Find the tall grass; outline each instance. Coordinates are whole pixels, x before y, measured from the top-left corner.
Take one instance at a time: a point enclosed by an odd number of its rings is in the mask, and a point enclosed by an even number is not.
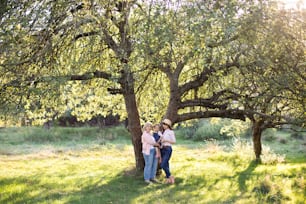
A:
[[[112,141],[116,141],[121,140],[127,144],[130,144],[130,136],[127,130],[122,126],[116,126],[118,127],[106,128],[102,129],[93,127],[74,127],[76,128],[68,127],[55,127],[50,129],[46,129],[41,127],[34,127],[12,128],[4,128],[0,129],[0,154],[15,154],[31,152],[35,151],[39,151],[42,149],[50,151],[57,149],[60,151],[67,149],[71,149],[92,148],[97,145],[105,145]]]
[[[306,195],[305,187],[306,163],[305,152],[296,152],[288,140],[289,148],[275,140],[274,147],[280,146],[293,154],[304,156],[302,160],[291,162],[291,160],[270,162],[263,164],[259,164],[254,161],[252,146],[248,140],[233,140],[225,142],[213,140],[202,142],[195,142],[178,139],[177,143],[173,148],[173,153],[170,165],[173,174],[176,178],[176,185],[159,184],[147,185],[143,182],[143,175],[134,170],[135,163],[133,150],[129,137],[124,130],[114,129],[101,130],[93,128],[75,129],[70,130],[57,128],[50,131],[54,131],[66,135],[56,136],[51,136],[59,139],[54,140],[31,137],[41,130],[28,128],[22,129],[0,129],[0,150],[6,154],[0,153],[0,203],[121,203],[217,203],[235,203],[239,204],[252,203],[285,203],[300,204],[304,203]],[[271,148],[267,155],[280,154]],[[22,143],[27,143],[28,151],[20,149],[26,146]],[[163,182],[164,173],[158,179]],[[11,150],[8,146],[15,148]],[[43,135],[40,131],[38,135]],[[101,142],[102,137],[105,141]]]

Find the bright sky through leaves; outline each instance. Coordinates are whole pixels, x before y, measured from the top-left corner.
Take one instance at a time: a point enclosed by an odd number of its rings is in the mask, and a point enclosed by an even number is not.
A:
[[[306,0],[279,0],[279,1],[284,3],[285,8],[291,9],[292,8],[306,8]]]

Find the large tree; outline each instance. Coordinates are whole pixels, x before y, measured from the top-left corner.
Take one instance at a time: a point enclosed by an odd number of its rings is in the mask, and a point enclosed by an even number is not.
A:
[[[284,10],[273,7],[262,7],[263,13],[258,17],[258,22],[250,31],[240,43],[250,51],[246,53],[246,64],[245,68],[239,70],[242,76],[242,83],[246,85],[241,95],[240,103],[244,110],[247,117],[252,121],[253,127],[253,142],[256,159],[260,159],[261,152],[262,148],[261,143],[261,135],[264,130],[268,128],[280,127],[285,124],[289,124],[301,126],[305,125],[305,114],[306,110],[305,101],[306,63],[306,56],[305,52],[306,48],[304,40],[306,36],[305,27],[305,10]],[[237,89],[241,89],[242,85],[238,85]]]
[[[163,73],[169,80],[169,100],[166,111],[165,116],[175,122],[179,122],[197,118],[216,117],[236,118],[244,120],[246,116],[252,121],[254,150],[257,160],[261,156],[261,134],[266,128],[278,127],[284,124],[301,124],[305,119],[305,71],[305,45],[303,41],[305,34],[303,30],[305,19],[303,10],[281,10],[269,2],[253,3],[248,2],[196,1],[187,3],[171,4],[167,2],[157,2],[157,6],[152,10],[145,26],[153,31],[146,35],[147,48],[150,52],[145,52],[151,60],[151,66]],[[150,88],[153,83],[148,83],[146,87]],[[158,88],[154,97],[160,92]]]
[[[103,79],[99,82],[91,82],[98,86],[115,84],[116,88],[111,87],[110,91],[122,94],[129,121],[128,128],[131,133],[135,152],[136,167],[140,169],[144,166],[141,151],[141,129],[135,94],[133,66],[132,62],[134,25],[137,20],[137,15],[132,17],[131,11],[135,5],[135,1],[42,1],[20,2],[8,1],[8,10],[3,16],[1,22],[2,41],[1,72],[4,79],[1,89],[3,104],[17,101],[16,107],[21,107],[24,111],[36,112],[34,116],[47,117],[46,112],[58,111],[58,105],[67,105],[68,99],[59,101],[59,91],[69,94],[75,83],[69,83],[69,81],[88,81],[94,79]],[[11,100],[10,95],[14,96],[18,100]],[[68,88],[62,84],[69,84]],[[77,102],[77,106],[82,105]]]
[[[28,117],[45,120],[61,114],[68,109],[80,118],[85,119],[96,114],[107,114],[107,110],[118,111],[125,109],[128,120],[128,128],[132,136],[137,169],[142,169],[144,164],[141,151],[141,119],[153,118],[158,121],[163,117],[168,117],[175,123],[191,119],[207,117],[223,117],[243,119],[250,116],[250,111],[233,105],[233,100],[244,102],[245,91],[237,92],[237,90],[246,90],[242,83],[234,83],[232,79],[244,79],[244,70],[254,62],[246,60],[249,56],[246,52],[255,57],[243,41],[249,29],[256,26],[258,21],[252,19],[256,16],[254,11],[262,13],[257,4],[249,1],[140,1],[124,0],[112,1],[108,0],[94,1],[45,1],[28,2],[6,1],[6,8],[2,12],[0,37],[1,47],[0,61],[2,110],[12,108],[23,113]]]

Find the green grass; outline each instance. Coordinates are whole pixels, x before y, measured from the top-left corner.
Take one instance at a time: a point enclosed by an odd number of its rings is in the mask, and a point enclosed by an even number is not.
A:
[[[49,130],[38,128],[26,128],[0,129],[0,203],[120,203],[217,203],[290,203],[294,204],[303,203],[306,197],[305,177],[306,173],[306,155],[300,146],[304,142],[289,140],[286,145],[277,140],[269,142],[269,146],[275,153],[268,152],[266,156],[272,160],[285,153],[289,153],[290,157],[286,157],[285,162],[273,162],[265,164],[258,164],[253,161],[254,157],[251,145],[240,141],[230,142],[194,142],[187,140],[179,139],[174,148],[171,164],[172,173],[176,178],[176,185],[159,184],[149,185],[144,184],[142,175],[134,171],[135,163],[133,149],[129,137],[123,128],[101,130],[94,128],[56,128]],[[163,181],[163,174],[159,179]]]

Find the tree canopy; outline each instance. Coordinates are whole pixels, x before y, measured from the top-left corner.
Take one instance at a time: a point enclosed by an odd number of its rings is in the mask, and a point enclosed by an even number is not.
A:
[[[3,6],[0,11],[0,33],[1,115],[21,114],[34,121],[41,122],[58,117],[68,110],[80,120],[90,119],[92,116],[116,113],[128,118],[128,127],[132,136],[137,168],[141,169],[143,165],[141,150],[141,122],[146,120],[159,121],[165,117],[169,118],[175,123],[198,118],[219,117],[239,119],[250,118],[254,125],[253,140],[257,145],[262,131],[266,128],[288,123],[302,124],[305,120],[305,9],[287,10],[282,9],[273,1],[206,1],[202,0],[182,1],[93,0],[74,1],[2,1]],[[261,155],[258,149],[256,155]]]

